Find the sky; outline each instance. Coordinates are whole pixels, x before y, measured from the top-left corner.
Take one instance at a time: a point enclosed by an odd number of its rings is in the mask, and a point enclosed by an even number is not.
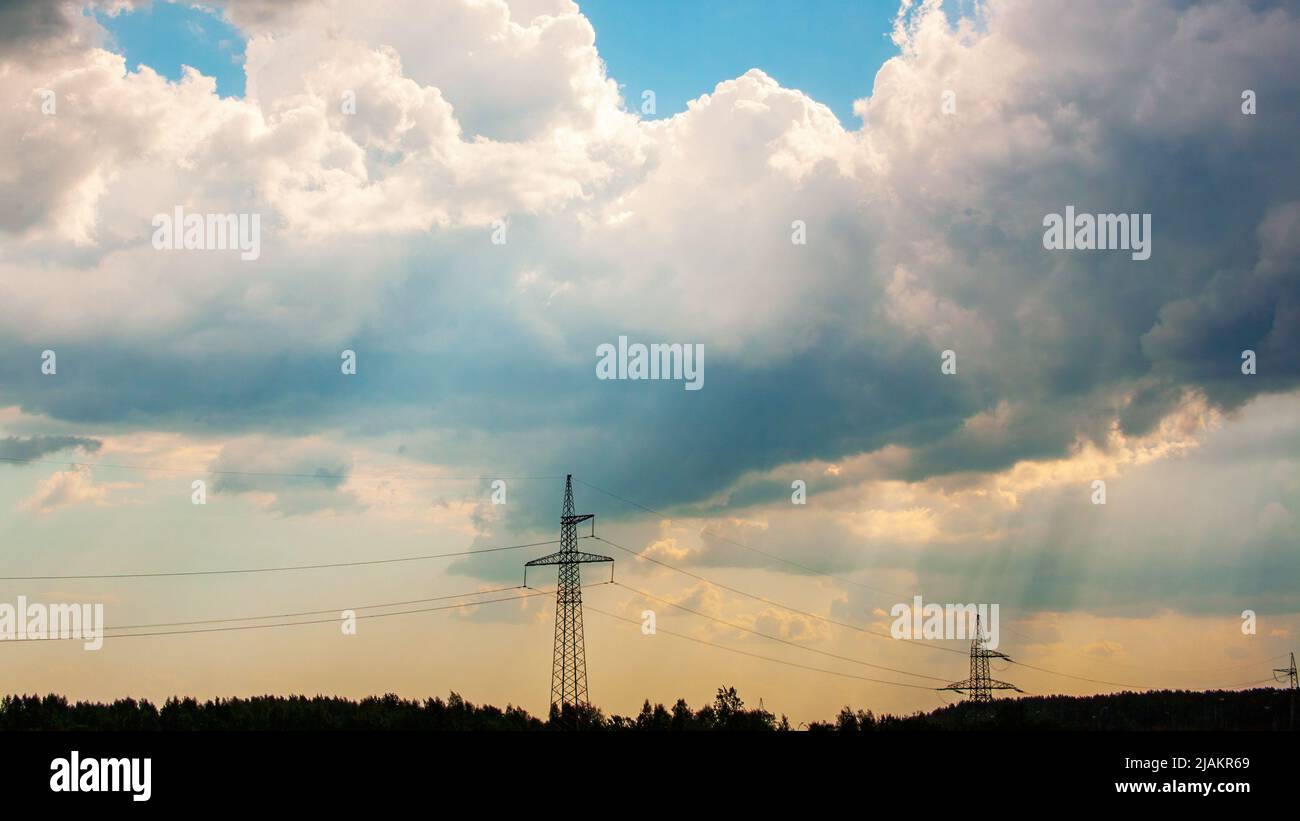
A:
[[[650,120],[683,112],[688,102],[712,90],[719,78],[734,77],[757,65],[788,88],[800,88],[830,107],[847,127],[854,117],[852,105],[882,62],[897,52],[889,36],[898,5],[890,0],[823,0],[812,4],[790,0],[767,0],[758,8],[742,0],[674,1],[647,3],[588,0],[580,8],[597,33],[596,47],[628,103]],[[99,9],[95,18],[111,36],[110,46],[125,57],[130,70],[144,63],[171,80],[179,80],[186,64],[216,79],[219,96],[244,95],[243,35],[217,7],[161,2],[113,13]],[[642,111],[646,89],[655,92],[654,112]]]
[[[181,80],[183,66],[190,66],[215,79],[219,96],[240,97],[245,93],[245,76],[243,70],[243,36],[218,8],[179,3],[160,2],[124,9],[86,9],[108,33],[106,45],[126,58],[128,70],[134,70],[145,64],[170,80]]]
[[[668,117],[686,110],[688,102],[712,91],[719,78],[733,78],[758,65],[784,87],[798,89],[830,107],[845,127],[853,127],[853,104],[883,62],[898,52],[889,37],[898,4],[889,0],[825,0],[811,3],[792,0],[768,0],[758,5],[740,0],[673,1],[650,3],[628,3],[615,0],[591,0],[580,7],[596,30],[596,46],[630,106],[641,112],[644,90],[655,91],[655,116]]]
[[[1300,628],[1296,515],[1300,508],[1300,223],[1295,9],[1281,3],[993,0],[983,3],[576,3],[560,0],[140,3],[14,2],[0,10],[0,439],[0,601],[102,602],[108,623],[130,633],[89,652],[73,642],[0,643],[7,689],[91,698],[395,692],[546,709],[554,600],[520,589],[523,561],[551,551],[567,474],[598,535],[581,549],[615,556],[615,585],[601,567],[584,569],[590,696],[608,712],[633,713],[644,700],[705,702],[723,684],[797,722],[828,718],[844,705],[905,713],[958,698],[933,689],[967,676],[966,642],[888,639],[891,607],[912,601],[999,604],[1002,651],[1021,663],[996,672],[1032,693],[1094,693],[1130,686],[1239,686],[1268,679]],[[679,380],[601,379],[599,351],[623,338],[703,350],[700,389]],[[1049,215],[1149,214],[1149,258],[1125,248],[1057,249],[1044,240]],[[258,225],[242,247],[175,248],[158,233],[176,211]],[[366,616],[350,636],[338,624],[345,608]]]

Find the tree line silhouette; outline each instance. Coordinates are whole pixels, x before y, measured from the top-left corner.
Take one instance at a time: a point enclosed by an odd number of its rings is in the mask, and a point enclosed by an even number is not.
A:
[[[389,694],[356,700],[324,696],[266,696],[199,701],[189,697],[168,699],[159,707],[146,700],[120,699],[111,703],[71,702],[59,694],[7,696],[0,700],[0,731],[61,730],[191,731],[214,730],[264,730],[533,731],[560,729],[610,731],[762,731],[869,732],[986,729],[1049,730],[1294,730],[1296,692],[1270,688],[1241,691],[1163,691],[1085,696],[1050,696],[1001,699],[985,704],[961,702],[930,711],[898,716],[844,707],[834,719],[792,727],[788,719],[761,708],[747,708],[734,687],[721,687],[712,702],[694,710],[681,698],[670,707],[647,700],[635,716],[608,715],[595,706],[552,708],[545,721],[516,706],[475,705],[454,692],[446,699],[411,700]]]

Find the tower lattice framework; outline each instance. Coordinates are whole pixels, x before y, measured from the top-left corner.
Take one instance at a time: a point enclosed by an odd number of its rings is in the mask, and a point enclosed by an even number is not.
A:
[[[1298,675],[1295,655],[1293,651],[1290,655],[1290,666],[1287,668],[1274,668],[1273,672],[1275,680],[1287,683],[1289,689],[1294,690],[1300,689],[1300,675]]]
[[[990,659],[998,658],[1011,661],[1010,657],[1000,652],[988,649],[984,644],[984,632],[977,614],[975,625],[975,634],[972,640],[970,654],[970,675],[968,679],[950,684],[940,689],[966,693],[971,701],[980,702],[992,702],[992,690],[1011,690],[1022,692],[1019,688],[1009,683],[990,678]]]
[[[561,549],[555,553],[527,562],[525,567],[555,565],[558,569],[551,694],[551,703],[562,709],[566,705],[580,706],[588,704],[588,680],[585,654],[580,566],[585,563],[614,562],[612,557],[579,551],[577,529],[580,523],[595,519],[593,514],[576,515],[571,474],[567,478],[561,520]]]

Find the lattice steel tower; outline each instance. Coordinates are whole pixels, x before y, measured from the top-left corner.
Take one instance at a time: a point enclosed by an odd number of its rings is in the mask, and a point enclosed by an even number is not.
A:
[[[561,548],[558,552],[527,562],[525,567],[558,565],[551,702],[563,709],[564,705],[580,706],[588,703],[588,683],[585,659],[580,564],[614,561],[611,557],[577,551],[577,527],[579,523],[595,519],[593,514],[576,515],[572,487],[572,476],[568,475],[566,481],[561,523]]]
[[[1011,661],[1009,657],[1003,653],[987,649],[984,645],[984,634],[977,614],[975,626],[975,635],[972,641],[970,653],[970,675],[968,679],[947,685],[939,690],[951,690],[966,693],[973,702],[992,702],[992,690],[1013,690],[1017,692],[1023,692],[1014,685],[998,680],[991,679],[989,661],[992,657]]]
[[[1295,655],[1293,651],[1290,655],[1290,666],[1287,668],[1273,668],[1274,679],[1280,682],[1284,682],[1289,685],[1289,689],[1294,690],[1300,689],[1300,675],[1298,675]]]

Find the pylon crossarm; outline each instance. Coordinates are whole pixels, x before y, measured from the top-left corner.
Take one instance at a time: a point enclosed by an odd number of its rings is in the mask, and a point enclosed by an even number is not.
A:
[[[537,566],[584,563],[607,562],[615,561],[612,557],[577,551],[560,551],[525,563],[525,566]]]
[[[591,521],[591,531],[589,536],[584,536],[579,538],[594,538],[594,514],[580,514],[582,515],[562,516],[561,520],[562,527],[567,526],[571,526],[576,529],[576,524],[586,521]]]
[[[615,561],[612,557],[596,554],[575,551],[571,555],[574,557],[572,561],[583,563],[590,563],[611,562]]]
[[[558,552],[526,562],[524,567],[550,565],[561,564],[563,560],[563,552]]]
[[[964,693],[977,688],[969,682],[959,682],[954,684],[934,689],[937,691],[954,691]],[[1024,693],[1024,691],[1013,685],[995,680],[991,680],[986,689],[991,690],[1013,690],[1020,693]]]

